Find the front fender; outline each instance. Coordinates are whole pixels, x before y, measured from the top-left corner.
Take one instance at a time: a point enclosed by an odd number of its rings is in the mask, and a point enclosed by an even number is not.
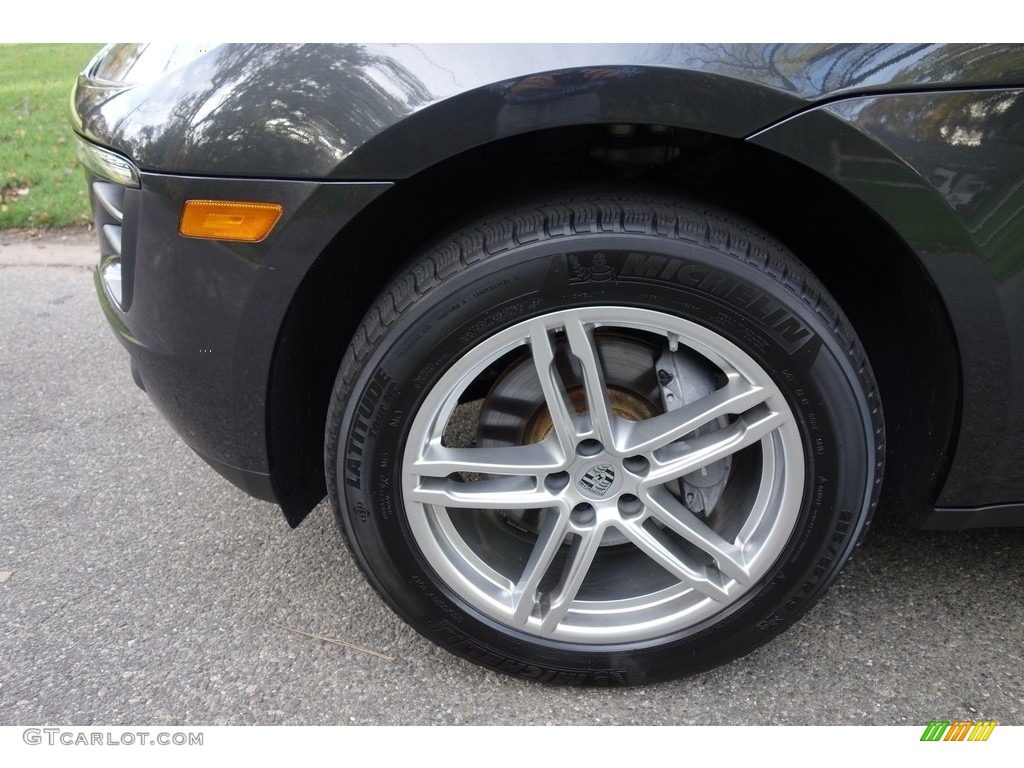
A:
[[[102,74],[111,70],[100,57],[80,79],[73,97],[76,126],[86,137],[127,154],[145,171],[183,174],[296,179],[394,180],[482,143],[521,133],[560,125],[617,122],[659,123],[735,137],[747,136],[822,99],[868,90],[894,90],[908,86],[961,87],[977,80],[1024,80],[1024,55],[1019,46],[862,45],[297,45],[227,44],[189,58],[171,54],[188,62],[131,87],[131,62],[117,70],[124,82],[106,82]]]

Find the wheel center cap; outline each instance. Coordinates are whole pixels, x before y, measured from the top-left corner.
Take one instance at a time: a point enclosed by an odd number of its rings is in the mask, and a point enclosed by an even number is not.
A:
[[[604,499],[616,492],[619,484],[619,478],[615,467],[611,463],[601,462],[590,465],[577,479],[576,483],[577,487],[582,494],[593,499]]]

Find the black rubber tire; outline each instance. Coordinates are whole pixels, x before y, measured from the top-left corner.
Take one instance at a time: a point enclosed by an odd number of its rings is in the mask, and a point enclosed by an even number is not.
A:
[[[807,269],[773,238],[733,215],[660,194],[588,192],[537,201],[496,212],[428,248],[384,290],[354,336],[337,376],[326,429],[325,456],[329,494],[345,541],[372,585],[401,617],[435,644],[493,670],[550,682],[587,685],[651,683],[694,673],[749,653],[797,620],[832,585],[866,529],[877,499],[883,464],[884,428],[876,386],[862,347],[835,302]],[[403,492],[403,455],[414,418],[441,375],[485,340],[523,320],[559,310],[595,306],[649,308],[694,322],[736,345],[770,375],[788,404],[799,433],[804,473],[798,513],[781,553],[742,596],[700,622],[636,642],[561,641],[505,625],[459,594],[430,566],[411,529]]]

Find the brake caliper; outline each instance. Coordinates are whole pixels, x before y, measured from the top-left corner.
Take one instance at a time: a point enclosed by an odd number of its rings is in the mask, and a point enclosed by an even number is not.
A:
[[[708,362],[678,345],[676,340],[670,338],[669,343],[657,361],[656,369],[664,408],[668,411],[676,410],[710,395],[715,389],[714,371]],[[706,517],[714,508],[728,484],[731,466],[731,457],[725,457],[682,477],[674,489],[671,483],[666,486],[674,491],[689,510],[702,517]],[[703,425],[679,440],[683,443],[695,437],[713,432],[726,425],[723,418]]]

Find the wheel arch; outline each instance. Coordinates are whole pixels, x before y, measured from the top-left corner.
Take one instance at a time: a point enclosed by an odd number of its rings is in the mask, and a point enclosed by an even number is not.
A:
[[[587,124],[528,132],[459,152],[401,181],[379,197],[342,230],[314,263],[293,299],[279,335],[270,377],[267,416],[272,483],[289,523],[296,526],[324,495],[323,433],[331,387],[349,338],[389,278],[423,244],[504,200],[543,190],[590,184],[650,185],[733,208],[779,238],[817,275],[850,318],[865,347],[877,377],[888,424],[885,494],[913,520],[923,517],[934,502],[947,468],[959,420],[960,360],[948,313],[922,262],[901,237],[863,202],[826,175],[778,152],[712,132],[673,128],[683,146],[682,159],[646,168],[616,166],[592,151],[608,140],[609,125]],[[909,347],[900,339],[907,334],[924,342]]]

